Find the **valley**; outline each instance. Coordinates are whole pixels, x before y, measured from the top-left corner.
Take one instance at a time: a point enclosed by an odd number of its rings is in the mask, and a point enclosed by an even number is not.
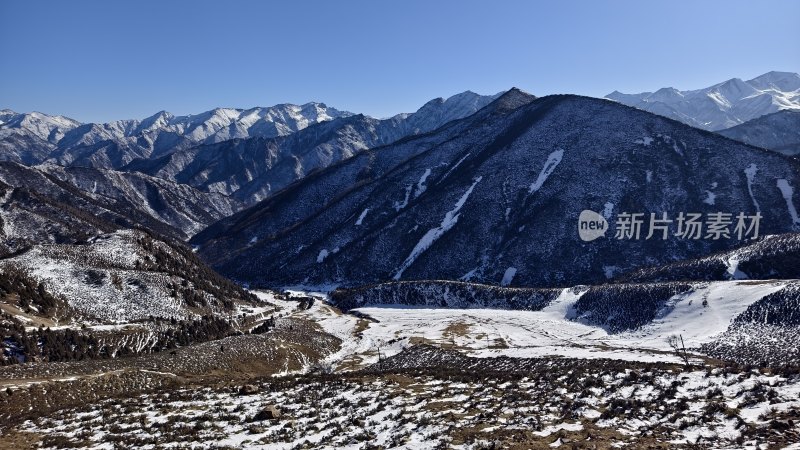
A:
[[[0,112],[0,449],[54,448],[351,449],[709,448],[796,449],[800,436],[800,224],[797,214],[800,165],[795,157],[798,74],[770,72],[745,82],[736,78],[701,90],[608,95],[605,99],[567,94],[536,96],[515,88],[491,96],[467,92],[429,101],[415,111],[378,119],[314,102],[251,108],[218,108],[199,114],[177,116],[164,112],[145,118],[92,124],[45,113]],[[682,219],[666,220],[656,237],[626,238],[624,217],[684,217],[682,211],[702,218],[705,232],[688,239]],[[587,211],[608,229],[594,240],[581,239],[578,220]],[[758,217],[760,228],[737,236],[733,217]],[[731,217],[726,229],[714,234],[710,217]]]
[[[644,442],[657,446],[696,445],[786,446],[798,437],[789,425],[800,418],[800,373],[790,371],[755,369],[727,364],[698,352],[699,346],[720,336],[732,318],[762,297],[781,288],[782,282],[719,282],[679,299],[653,323],[634,332],[615,334],[567,319],[582,289],[567,289],[540,311],[477,309],[442,309],[379,304],[342,313],[323,293],[290,291],[288,296],[262,291],[255,294],[270,304],[277,319],[275,328],[265,334],[240,336],[181,348],[174,352],[96,362],[32,364],[2,368],[4,396],[28,412],[20,415],[7,407],[0,411],[6,421],[19,424],[0,441],[1,446],[13,442],[59,448],[119,445],[143,448],[189,444],[203,448],[275,448],[363,446],[484,448],[488,445],[516,445],[528,448],[618,446]],[[669,347],[664,336],[681,331],[692,351],[688,367]],[[700,298],[708,298],[708,307],[694,304]],[[307,310],[307,298],[315,299]],[[739,292],[733,299],[725,293]]]

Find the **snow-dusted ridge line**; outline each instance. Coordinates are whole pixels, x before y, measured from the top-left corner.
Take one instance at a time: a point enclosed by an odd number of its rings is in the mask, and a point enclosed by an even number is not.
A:
[[[769,72],[747,81],[735,78],[705,88],[681,91],[673,88],[662,88],[654,92],[645,92],[634,94],[625,94],[615,91],[604,98],[677,120],[692,126],[712,131],[722,131],[768,114],[783,110],[796,111],[800,110],[800,74],[787,72],[774,72]]]

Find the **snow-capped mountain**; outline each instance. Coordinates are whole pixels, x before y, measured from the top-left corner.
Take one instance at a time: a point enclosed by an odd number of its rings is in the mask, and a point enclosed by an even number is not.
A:
[[[112,168],[139,172],[190,185],[205,191],[233,195],[248,205],[260,200],[310,172],[349,157],[361,150],[391,143],[408,136],[432,131],[450,121],[473,114],[498,96],[484,96],[469,91],[449,97],[431,100],[414,113],[406,113],[382,120],[337,110],[320,103],[310,103],[301,106],[288,104],[244,110],[220,108],[197,115],[176,117],[163,111],[143,120],[124,120],[101,124],[83,124],[58,116],[49,116],[39,113],[19,114],[5,109],[0,115],[0,159],[31,165],[45,162],[72,167]]]
[[[428,102],[415,113],[398,115],[381,121],[364,115],[353,115],[313,125],[290,135],[271,138],[236,139],[219,143],[202,145],[176,151],[158,158],[139,159],[123,168],[127,171],[136,171],[190,185],[202,190],[230,195],[247,204],[252,204],[269,196],[311,172],[346,159],[363,150],[390,144],[402,138],[432,131],[453,120],[469,116],[498,96],[482,96],[469,91],[445,99],[440,98]]]
[[[342,162],[312,173],[269,199],[207,228],[192,239],[203,256],[226,275],[258,285],[340,283],[352,285],[397,279],[468,279],[495,284],[548,287],[600,282],[633,268],[704,255],[741,245],[736,239],[644,239],[615,239],[614,217],[621,213],[668,214],[673,221],[680,212],[761,214],[760,234],[790,232],[800,227],[793,192],[800,183],[800,168],[794,160],[611,101],[573,96],[551,96],[538,99],[513,89],[477,113],[429,133],[376,149],[363,151]],[[581,210],[601,212],[612,224],[605,238],[583,243],[576,230]]]
[[[47,161],[63,165],[104,168],[119,168],[136,159],[157,158],[170,153],[200,145],[254,137],[271,138],[286,136],[316,124],[353,115],[330,107],[322,103],[311,102],[303,105],[286,104],[246,109],[220,108],[194,115],[178,116],[162,111],[142,120],[122,120],[105,123],[83,123],[61,116],[52,116],[36,112],[23,114],[7,110],[0,111],[0,149],[4,150],[0,159],[30,164],[35,164]],[[473,113],[492,100],[495,96],[482,96],[468,91],[446,99],[439,98],[429,102],[414,114],[399,114],[385,121],[383,141],[391,142],[404,136],[432,130],[447,122]]]
[[[57,143],[63,138],[65,134],[80,125],[78,121],[61,116],[54,116],[35,112],[27,114],[19,114],[7,109],[0,110],[0,160],[8,160],[28,164],[33,164],[45,160],[56,147]]]
[[[732,127],[767,114],[783,110],[800,110],[800,74],[794,73],[773,71],[747,81],[736,78],[702,89],[682,91],[670,87],[651,92],[635,94],[626,94],[616,91],[605,97],[624,104],[677,120],[698,128],[715,131]]]
[[[260,107],[247,109],[220,108],[194,115],[176,116],[164,111],[142,120],[122,120],[100,124],[92,123],[82,124],[71,119],[39,113],[20,114],[4,109],[0,115],[0,140],[13,139],[41,140],[53,145],[41,150],[49,150],[43,158],[15,158],[13,154],[4,155],[5,159],[21,161],[27,163],[39,163],[47,160],[66,165],[77,165],[104,168],[118,168],[136,158],[155,156],[199,144],[219,142],[235,138],[246,138],[255,136],[270,137],[286,135],[305,128],[309,125],[352,114],[329,107],[324,104],[311,102],[303,105],[283,104],[265,108]],[[13,146],[6,144],[6,149]]]
[[[765,115],[736,126],[717,132],[720,134],[748,144],[772,150],[789,155],[800,155],[800,110],[782,110],[775,113]]]
[[[13,132],[13,130],[23,130],[41,140],[54,144],[58,143],[64,136],[68,132],[80,126],[80,122],[74,120],[63,116],[55,115],[51,115],[35,112],[24,114],[19,114],[7,109],[5,109],[0,112],[0,130],[7,132]]]

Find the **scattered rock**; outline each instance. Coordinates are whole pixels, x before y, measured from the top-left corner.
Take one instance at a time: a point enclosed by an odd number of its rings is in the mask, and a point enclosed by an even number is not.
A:
[[[258,393],[258,389],[255,385],[249,384],[247,384],[240,387],[239,392],[238,390],[239,395],[252,395]]]
[[[275,420],[280,419],[281,415],[280,411],[278,407],[273,405],[269,405],[264,408],[255,415],[253,420],[256,421]]]

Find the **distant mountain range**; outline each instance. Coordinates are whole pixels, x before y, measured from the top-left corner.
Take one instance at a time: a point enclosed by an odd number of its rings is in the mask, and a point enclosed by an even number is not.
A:
[[[800,227],[793,192],[800,184],[800,165],[786,156],[753,147],[614,102],[570,95],[538,98],[513,89],[472,116],[446,124],[435,132],[402,140],[391,145],[365,151],[309,175],[263,202],[214,224],[191,239],[203,257],[228,277],[258,285],[279,285],[340,283],[355,285],[389,280],[428,279],[471,280],[494,284],[549,287],[602,282],[635,268],[705,255],[742,244],[734,239],[708,240],[662,239],[614,240],[614,225],[605,238],[589,243],[580,240],[576,231],[578,216],[585,209],[601,212],[610,220],[621,212],[657,213],[716,212],[762,214],[761,234],[793,232]]]
[[[414,113],[402,114],[383,120],[336,110],[320,103],[309,103],[301,106],[288,104],[245,110],[220,108],[197,115],[176,117],[164,111],[143,120],[126,120],[100,124],[83,124],[68,118],[37,113],[20,114],[7,110],[0,112],[0,159],[30,165],[44,162],[67,166],[142,172],[171,181],[196,187],[208,192],[232,195],[242,189],[235,197],[246,205],[260,200],[311,171],[349,157],[361,150],[391,143],[404,137],[433,130],[450,121],[472,114],[497,97],[479,95],[469,91],[448,98],[431,100]]]
[[[759,207],[765,216],[763,232],[792,232],[799,226],[792,212],[796,170],[793,161],[605,101],[573,96],[534,97],[517,90],[486,97],[470,92],[432,100],[415,112],[380,120],[314,103],[246,109],[219,109],[180,118],[163,111],[146,119],[84,125],[67,117],[0,111],[0,165],[2,254],[12,254],[42,243],[77,245],[95,236],[129,228],[148,229],[168,239],[192,240],[203,256],[234,279],[266,285],[273,283],[368,282],[410,278],[443,277],[506,284],[539,285],[602,281],[627,270],[729,249],[733,242],[647,243],[639,249],[606,239],[592,248],[630,257],[581,256],[582,244],[570,241],[557,249],[528,235],[531,229],[576,239],[568,224],[557,224],[552,217],[573,217],[578,207],[611,213],[625,209],[710,211],[715,208],[751,212]],[[797,146],[796,74],[772,72],[744,83],[735,79],[708,89],[681,93],[680,108],[704,98],[716,100],[717,112],[740,122],[757,111],[755,99],[781,109],[719,133],[734,139],[792,155]],[[671,102],[663,90],[652,94],[616,95],[618,103],[639,97],[638,110]],[[533,269],[546,261],[556,261],[555,270],[544,272]],[[468,236],[480,236],[480,243],[461,242]]]
[[[683,91],[670,87],[661,88],[654,92],[645,92],[637,94],[626,94],[616,91],[605,97],[621,103],[674,119],[695,127],[713,131],[717,131],[736,126],[761,116],[783,110],[793,110],[800,111],[800,74],[794,73],[772,71],[747,81],[736,78],[702,89]]]
[[[303,105],[282,104],[267,108],[238,109],[219,108],[196,115],[178,116],[162,111],[142,120],[121,120],[102,124],[84,123],[60,116],[51,116],[37,112],[22,114],[7,110],[0,111],[0,139],[33,148],[40,147],[42,151],[29,153],[18,159],[27,164],[49,161],[67,165],[78,165],[105,168],[118,168],[134,159],[155,156],[199,144],[219,142],[235,138],[282,136],[303,129],[312,124],[352,115],[318,103],[310,103]]]
[[[482,96],[469,91],[446,99],[436,99],[427,103],[415,113],[398,115],[388,119],[380,120],[359,114],[320,123],[290,135],[271,138],[236,139],[218,143],[202,145],[175,151],[162,157],[136,160],[122,169],[128,171],[136,171],[190,185],[202,190],[230,195],[240,202],[249,205],[265,198],[311,172],[351,157],[361,151],[390,144],[404,138],[432,131],[453,120],[471,115],[498,96]]]

